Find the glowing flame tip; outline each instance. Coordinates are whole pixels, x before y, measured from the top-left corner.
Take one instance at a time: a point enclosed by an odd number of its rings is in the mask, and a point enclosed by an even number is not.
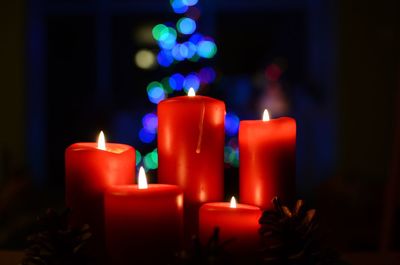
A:
[[[97,147],[98,149],[102,150],[106,150],[105,136],[104,135],[103,131],[100,131],[98,138]]]
[[[194,89],[192,88],[190,88],[188,92],[188,96],[191,97],[197,96],[196,95],[196,93]]]
[[[138,180],[138,189],[147,189],[148,187],[148,185],[145,171],[143,167],[140,167],[139,171]]]
[[[236,200],[234,196],[232,196],[230,203],[230,208],[237,208],[237,204]]]
[[[269,121],[270,120],[270,116],[268,111],[269,110],[265,109],[263,115],[263,121]]]

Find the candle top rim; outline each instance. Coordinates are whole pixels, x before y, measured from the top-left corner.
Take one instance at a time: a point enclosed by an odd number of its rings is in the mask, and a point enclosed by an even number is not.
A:
[[[119,154],[123,153],[133,148],[132,146],[125,144],[117,143],[113,143],[107,142],[106,145],[106,150],[99,149],[97,145],[97,142],[77,142],[79,143],[74,143],[70,145],[67,149],[69,149],[73,151],[91,151],[96,150],[104,152]]]
[[[148,188],[144,189],[139,189],[137,184],[132,184],[130,185],[117,185],[111,186],[107,188],[106,193],[109,196],[122,196],[127,197],[146,196],[154,194],[175,194],[177,195],[182,194],[182,190],[176,185],[164,184],[148,184]]]
[[[224,211],[228,209],[229,210],[233,211],[237,210],[256,211],[260,211],[262,210],[258,207],[253,205],[238,203],[236,204],[236,208],[231,208],[230,206],[230,202],[208,202],[210,203],[205,203],[200,207],[204,209],[207,208],[207,210],[214,211],[219,211],[223,210]]]
[[[226,104],[223,101],[218,99],[206,96],[201,95],[197,95],[195,96],[178,96],[169,98],[161,101],[159,104],[171,104],[179,102],[180,103],[194,103],[199,102],[197,103],[210,102],[214,102]]]
[[[286,116],[281,116],[283,117],[271,118],[271,119],[267,121],[263,121],[262,119],[250,120],[242,120],[241,119],[240,124],[256,124],[259,126],[261,126],[261,124],[265,124],[265,126],[268,126],[268,124],[277,123],[284,123],[290,121],[296,122],[296,120],[294,118]]]

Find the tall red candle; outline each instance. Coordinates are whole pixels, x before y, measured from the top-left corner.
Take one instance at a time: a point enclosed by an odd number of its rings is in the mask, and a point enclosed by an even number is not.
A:
[[[294,119],[287,117],[278,118],[269,120],[268,112],[265,112],[264,121],[241,121],[239,131],[240,175],[239,179],[240,185],[240,198],[242,202],[258,206],[264,209],[271,209],[273,206],[271,202],[273,197],[277,196],[285,203],[292,203],[295,195],[295,187],[296,183],[295,170],[296,123]]]
[[[89,224],[96,238],[100,240],[103,238],[104,230],[104,225],[103,196],[105,189],[111,185],[120,185],[133,184],[135,176],[135,151],[133,147],[124,144],[110,143],[105,144],[104,137],[99,136],[99,143],[77,143],[73,144],[66,149],[65,155],[66,185],[66,204],[71,210],[71,224],[78,225]]]
[[[192,95],[172,98],[160,102],[158,106],[158,155],[159,161],[158,178],[160,183],[176,184],[183,189],[185,197],[185,231],[188,237],[197,232],[198,210],[202,202],[221,201],[223,197],[224,143],[224,128],[225,106],[224,102],[209,97]]]
[[[240,254],[248,253],[258,249],[259,239],[258,231],[259,227],[258,221],[262,213],[259,207],[243,204],[237,204],[233,197],[230,203],[224,202],[205,203],[199,210],[199,231],[200,239],[203,244],[207,244],[207,242],[213,233],[216,226],[220,229],[220,243],[230,239],[231,241],[226,247],[227,250]]]
[[[183,232],[183,194],[180,188],[175,185],[157,184],[151,184],[147,185],[143,168],[141,168],[138,185],[127,185],[110,187],[106,192],[104,201],[105,209],[106,247],[110,264],[157,264],[168,263],[168,259],[173,257],[175,253],[179,250]]]

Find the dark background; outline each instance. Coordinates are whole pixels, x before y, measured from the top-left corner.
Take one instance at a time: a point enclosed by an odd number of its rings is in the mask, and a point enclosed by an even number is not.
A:
[[[236,113],[240,119],[258,119],[265,99],[276,89],[284,96],[279,98],[288,107],[274,116],[287,115],[295,117],[298,125],[297,162],[298,197],[303,198],[320,212],[323,226],[337,248],[347,252],[388,250],[400,251],[399,209],[400,173],[399,169],[400,133],[397,107],[400,102],[398,93],[400,77],[399,59],[400,11],[398,1],[296,0],[274,1],[200,0],[201,16],[199,20],[199,31],[214,37],[218,47],[216,58],[205,63],[214,67],[218,74],[215,83],[199,92],[225,100],[228,110]],[[62,208],[64,204],[64,150],[71,142],[94,141],[100,127],[105,130],[110,141],[131,144],[144,153],[152,150],[155,146],[141,143],[138,137],[142,116],[156,107],[147,100],[146,87],[149,82],[176,71],[160,68],[145,72],[134,65],[132,58],[138,49],[148,47],[133,37],[135,30],[178,19],[166,0],[129,1],[125,0],[74,1],[70,0],[44,1],[3,1],[0,11],[1,61],[0,96],[0,249],[21,249],[36,215],[48,207]],[[265,72],[271,64],[279,65],[283,71],[278,87],[274,87],[265,80]],[[226,166],[226,191],[236,192],[237,168]],[[182,63],[174,69],[198,69],[195,63]]]

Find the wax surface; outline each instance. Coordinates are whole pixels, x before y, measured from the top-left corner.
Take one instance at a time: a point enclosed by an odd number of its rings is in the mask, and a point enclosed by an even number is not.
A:
[[[202,202],[221,201],[223,197],[224,143],[224,128],[225,106],[224,102],[209,97],[199,96],[190,97],[183,96],[168,99],[161,102],[158,106],[158,155],[159,161],[158,178],[160,183],[176,184],[183,189],[185,197],[185,226],[189,237],[197,232],[198,210]]]
[[[97,143],[75,143],[67,148],[65,154],[66,180],[66,205],[72,210],[71,215],[71,224],[77,225],[89,224],[96,235],[104,235],[104,221],[103,196],[105,189],[111,185],[125,185],[134,183],[135,173],[135,151],[133,147],[122,144],[107,143],[107,150],[101,150],[97,149]]]
[[[205,245],[213,233],[215,227],[220,227],[220,242],[233,239],[233,241],[227,245],[227,249],[231,251],[248,252],[257,248],[259,243],[259,237],[258,233],[259,225],[258,221],[262,213],[259,207],[242,204],[237,204],[237,208],[230,208],[230,203],[221,202],[207,203],[201,206],[199,213],[199,227],[200,239]]]
[[[295,156],[296,134],[296,123],[294,119],[286,117],[282,117],[268,121],[241,121],[239,130],[240,174],[239,180],[240,184],[240,198],[241,202],[253,205],[257,205],[263,209],[272,209],[273,206],[271,202],[273,197],[277,196],[286,204],[290,204],[294,201],[296,180],[295,175]]]
[[[166,262],[180,248],[183,232],[183,194],[180,188],[174,185],[150,184],[148,189],[138,189],[137,185],[121,186],[117,186],[109,188],[105,196],[106,246],[110,264],[161,264],[160,261]]]

